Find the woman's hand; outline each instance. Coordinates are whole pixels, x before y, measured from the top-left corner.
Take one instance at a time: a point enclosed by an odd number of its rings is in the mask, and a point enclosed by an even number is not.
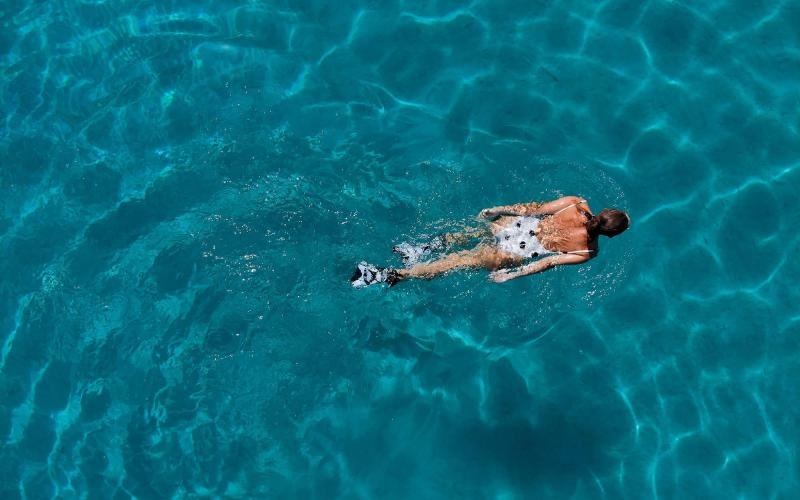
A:
[[[479,213],[478,217],[483,219],[492,220],[496,219],[501,216],[501,212],[496,208],[488,208],[483,210]]]
[[[496,283],[502,283],[520,276],[522,274],[518,271],[516,271],[509,269],[501,269],[496,271],[491,272],[488,277],[492,281]]]

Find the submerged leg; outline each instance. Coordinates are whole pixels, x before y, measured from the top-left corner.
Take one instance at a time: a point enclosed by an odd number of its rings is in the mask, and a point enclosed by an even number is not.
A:
[[[451,246],[452,245],[459,245],[469,243],[471,240],[485,236],[488,232],[486,228],[479,229],[467,229],[463,231],[442,234],[441,237],[445,245]]]
[[[402,258],[404,265],[408,267],[416,264],[421,260],[427,257],[432,253],[441,251],[455,245],[464,245],[477,238],[484,236],[489,232],[485,229],[468,229],[463,231],[450,233],[444,233],[433,238],[430,242],[416,245],[405,243],[398,244],[393,247],[393,252],[397,254]]]
[[[481,246],[471,250],[458,252],[446,255],[439,259],[432,262],[419,264],[407,269],[397,271],[397,275],[400,279],[419,278],[431,278],[453,269],[464,268],[484,268],[492,270],[519,264],[522,260],[521,258],[501,251],[494,247]]]

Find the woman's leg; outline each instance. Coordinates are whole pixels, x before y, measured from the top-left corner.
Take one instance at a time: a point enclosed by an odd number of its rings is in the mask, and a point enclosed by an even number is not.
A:
[[[450,233],[445,233],[441,235],[442,242],[447,246],[467,244],[474,239],[486,236],[489,231],[485,228],[480,228],[478,229],[467,229],[462,231]]]
[[[473,228],[451,233],[443,233],[433,238],[430,242],[414,245],[407,243],[402,243],[394,246],[392,250],[401,257],[405,266],[413,266],[433,253],[442,252],[453,246],[465,245],[478,238],[484,237],[491,234],[487,228]]]
[[[484,268],[492,270],[521,264],[523,258],[509,254],[491,246],[480,246],[475,249],[448,254],[439,259],[432,262],[418,264],[408,269],[397,270],[397,274],[400,279],[419,278],[430,278],[453,269],[462,268]]]

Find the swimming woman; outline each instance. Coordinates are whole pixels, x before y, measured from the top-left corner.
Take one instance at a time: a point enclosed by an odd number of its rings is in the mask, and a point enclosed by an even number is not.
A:
[[[544,203],[526,203],[488,208],[481,211],[478,217],[486,222],[485,228],[474,231],[441,235],[426,245],[414,246],[404,244],[394,247],[394,251],[402,257],[408,269],[380,268],[361,261],[350,280],[355,288],[383,282],[393,285],[400,281],[415,278],[431,278],[456,268],[485,268],[490,270],[489,278],[495,282],[500,283],[519,277],[541,272],[557,266],[579,264],[597,256],[599,235],[614,237],[629,228],[630,218],[625,212],[615,209],[605,209],[593,216],[586,200],[575,196],[568,196]],[[419,262],[420,258],[456,244],[462,244],[475,238],[482,238],[473,249],[451,253],[429,262]]]

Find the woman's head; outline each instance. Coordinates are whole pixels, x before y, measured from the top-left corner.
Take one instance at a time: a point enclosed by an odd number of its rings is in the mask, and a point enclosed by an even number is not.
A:
[[[587,226],[590,235],[595,236],[600,235],[604,235],[609,237],[613,237],[625,231],[630,226],[630,218],[624,211],[606,208],[598,214],[594,216],[588,221]]]

